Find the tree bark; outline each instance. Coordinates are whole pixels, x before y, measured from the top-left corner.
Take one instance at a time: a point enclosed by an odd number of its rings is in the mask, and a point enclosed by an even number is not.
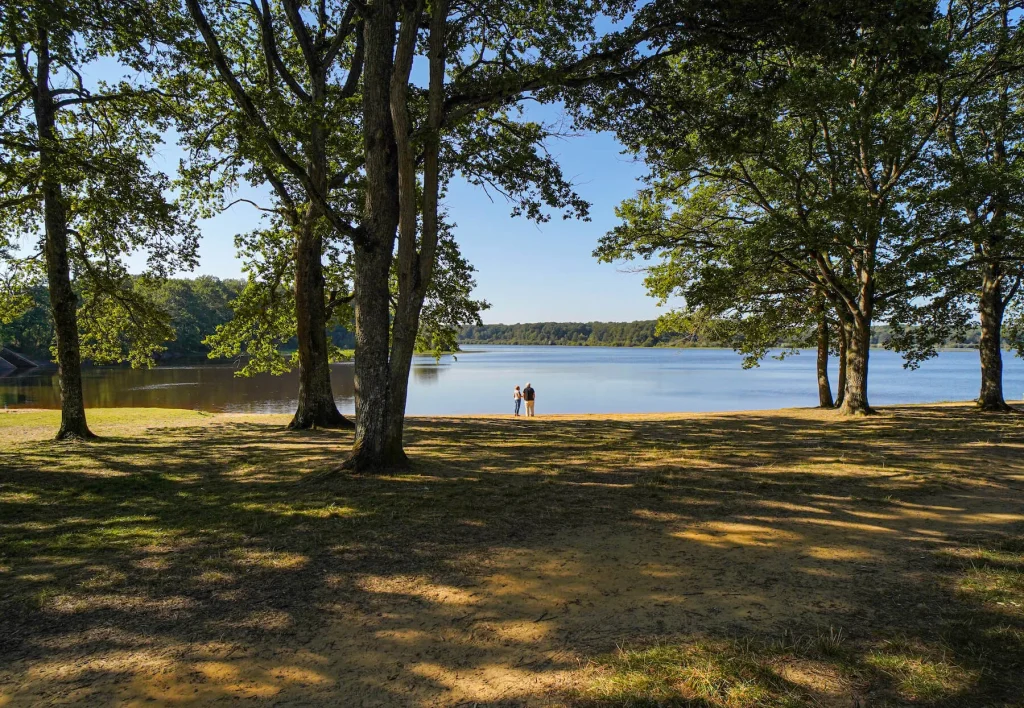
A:
[[[61,424],[56,440],[87,439],[96,437],[88,428],[85,412],[77,315],[77,296],[72,288],[68,250],[68,213],[60,182],[55,174],[58,170],[57,162],[56,108],[49,82],[50,60],[47,29],[41,25],[38,30],[36,93],[34,106],[39,140],[39,161],[43,202],[45,238],[44,248],[49,294],[56,338],[61,396]]]
[[[829,352],[829,326],[826,309],[823,303],[819,303],[816,308],[818,316],[817,331],[817,377],[819,400],[819,406],[823,408],[834,408],[834,403],[828,374]]]
[[[849,415],[866,415],[872,412],[868,400],[868,366],[870,347],[870,319],[859,316],[853,319],[850,340],[847,347],[846,376],[845,389],[840,412]]]
[[[403,17],[392,87],[392,113],[396,131],[401,213],[397,262],[399,293],[392,330],[391,372],[387,451],[389,459],[396,463],[407,463],[407,457],[404,451],[404,423],[410,371],[419,329],[420,316],[427,291],[433,276],[439,228],[439,170],[440,130],[443,117],[444,84],[446,53],[445,36],[448,8],[447,0],[434,2],[430,22],[428,57],[429,66],[427,127],[423,142],[422,230],[418,245],[416,240],[417,222],[416,166],[410,138],[407,99],[416,28],[421,7],[419,2]]]
[[[288,427],[292,429],[327,428],[355,428],[354,424],[343,416],[337,407],[332,388],[326,330],[325,286],[322,262],[323,242],[311,212],[303,221],[295,245],[295,307],[299,363],[299,385],[297,409]]]
[[[838,410],[845,415],[867,415],[873,413],[868,401],[868,368],[871,340],[871,326],[875,304],[875,291],[874,268],[881,221],[879,217],[873,231],[864,234],[860,242],[861,252],[853,258],[853,272],[857,283],[856,298],[845,297],[849,334],[846,356],[846,378],[842,404]],[[881,201],[872,205],[874,211],[881,213],[883,205]]]
[[[835,403],[835,407],[841,407],[845,397],[845,392],[847,376],[848,352],[848,344],[850,337],[850,328],[844,319],[840,317],[838,330],[839,338],[838,367],[837,390],[837,397]]]
[[[1002,295],[1000,267],[998,263],[990,263],[983,267],[981,290],[979,298],[979,315],[981,330],[979,349],[981,364],[981,387],[978,404],[983,411],[1006,412],[1011,410],[1004,400],[1002,377],[1003,368],[1001,342],[1001,330],[1004,307]]]
[[[365,161],[365,202],[362,227],[365,237],[354,244],[354,295],[356,351],[355,361],[356,429],[353,451],[342,467],[357,472],[373,472],[389,468],[392,463],[388,448],[388,411],[390,399],[389,335],[390,331],[390,296],[389,279],[393,248],[399,219],[397,158],[390,104],[390,81],[394,57],[396,8],[393,0],[380,0],[369,8],[364,21],[363,130]]]
[[[979,351],[981,366],[981,388],[977,404],[983,411],[1006,412],[1013,410],[1005,403],[1002,381],[1003,368],[1002,361],[1001,329],[1005,306],[1003,295],[1003,265],[1001,259],[1003,255],[1004,230],[1008,226],[1006,216],[1006,194],[1000,189],[993,197],[994,207],[991,220],[981,243],[975,242],[975,253],[984,258],[981,268],[981,287],[979,297],[979,317],[981,328]],[[1001,76],[999,82],[997,122],[995,127],[992,154],[992,163],[1001,174],[1007,167],[1006,122],[1010,110],[1009,87],[1006,78]],[[1000,17],[1002,31],[1000,45],[1006,42],[1009,24],[1007,2],[1000,2]]]

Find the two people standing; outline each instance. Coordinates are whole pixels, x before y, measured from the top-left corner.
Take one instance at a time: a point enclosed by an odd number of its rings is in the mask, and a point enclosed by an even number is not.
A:
[[[513,395],[515,408],[514,411],[514,417],[519,417],[522,402],[525,401],[526,405],[526,417],[534,417],[535,391],[532,386],[528,381],[525,388],[521,390],[519,386],[515,386]]]

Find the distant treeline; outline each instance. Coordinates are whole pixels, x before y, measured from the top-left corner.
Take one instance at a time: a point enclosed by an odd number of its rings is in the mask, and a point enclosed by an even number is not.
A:
[[[735,342],[699,335],[657,334],[655,319],[629,322],[617,322],[497,324],[467,327],[460,333],[459,341],[463,344],[553,345],[636,347],[731,347]],[[176,338],[165,343],[166,350],[157,356],[161,360],[207,357],[210,350],[203,340],[232,317],[231,303],[246,284],[241,280],[204,276],[193,279],[170,279],[157,286],[155,300],[169,315]],[[0,325],[0,343],[37,360],[49,361],[53,334],[46,289],[41,287],[33,290],[34,306],[24,315],[9,325]],[[351,349],[355,347],[354,334],[342,327],[337,327],[329,334],[333,343],[341,349]],[[873,326],[872,344],[882,345],[890,338],[888,325]],[[979,330],[969,330],[963,338],[947,345],[965,347],[977,346]],[[781,341],[779,347],[790,343]]]
[[[718,339],[700,334],[657,334],[656,329],[656,319],[630,322],[554,322],[509,324],[494,324],[467,327],[460,333],[459,340],[462,344],[546,345],[648,347],[731,347],[735,343],[730,340]],[[977,345],[981,330],[971,328],[960,340],[946,343],[951,347],[971,347]],[[886,324],[872,327],[872,345],[883,346],[890,339],[890,329]],[[780,341],[778,346],[788,346],[790,342]]]
[[[167,349],[156,357],[160,360],[207,357],[211,349],[203,343],[204,339],[232,317],[231,302],[238,296],[246,282],[242,280],[202,276],[194,279],[170,279],[157,286],[154,298],[158,305],[168,313],[176,337],[164,344]],[[50,315],[47,290],[42,286],[32,291],[34,306],[20,318],[7,325],[0,324],[0,345],[9,347],[37,361],[51,361],[50,347],[55,338]],[[342,327],[336,327],[330,334],[332,341],[341,349],[354,349],[354,335]],[[285,348],[295,345],[292,341]]]
[[[656,321],[568,323],[552,322],[515,324],[495,324],[467,327],[460,334],[460,343],[473,344],[612,346],[641,347],[694,345],[699,343],[698,338],[677,335],[659,336],[656,332]]]

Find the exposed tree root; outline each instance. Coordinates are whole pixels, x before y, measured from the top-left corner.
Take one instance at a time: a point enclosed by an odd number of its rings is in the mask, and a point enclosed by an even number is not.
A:
[[[297,412],[286,427],[291,430],[303,430],[320,428],[325,429],[334,429],[355,430],[355,423],[344,416],[336,410],[331,411],[327,411],[314,415],[307,415]]]
[[[99,436],[86,429],[84,432],[80,431],[74,431],[61,429],[57,434],[54,439],[61,442],[74,442],[98,440]]]
[[[983,412],[1002,413],[1020,413],[1024,412],[1008,404],[1004,401],[984,401],[978,400],[978,409]]]

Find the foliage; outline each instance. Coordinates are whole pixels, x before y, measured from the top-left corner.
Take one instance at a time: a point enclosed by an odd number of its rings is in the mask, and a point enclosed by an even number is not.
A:
[[[82,295],[80,324],[84,355],[99,360],[123,360],[138,364],[150,362],[167,333],[167,325],[145,291],[136,289],[121,258],[142,252],[148,255],[147,277],[160,278],[195,265],[198,234],[191,214],[169,198],[170,179],[150,167],[149,160],[161,143],[161,134],[166,128],[171,104],[144,84],[163,32],[175,26],[167,2],[67,2],[56,4],[27,1],[5,4],[0,12],[0,71],[4,92],[0,100],[0,259],[23,293],[42,282],[45,240],[43,218],[44,196],[48,193],[55,222],[47,226],[57,248],[66,236],[70,268]],[[121,67],[126,75],[118,82],[87,82],[82,74],[101,61]],[[46,117],[53,120],[52,135],[44,134]],[[21,306],[30,306],[29,300],[22,296]],[[13,312],[0,313],[8,321]]]
[[[460,342],[475,344],[561,345],[594,346],[636,346],[645,347],[676,344],[683,339],[677,336],[658,334],[655,320],[651,321],[567,323],[550,322],[504,325],[498,324],[465,327],[459,335]],[[708,340],[693,340],[708,344]]]
[[[179,279],[154,280],[137,277],[117,291],[120,297],[129,292],[135,300],[124,303],[115,300],[104,292],[88,291],[89,281],[81,281],[79,291],[83,336],[83,348],[95,364],[125,360],[130,352],[124,337],[143,327],[151,328],[143,337],[135,336],[136,341],[152,341],[155,345],[147,354],[156,360],[204,356],[210,351],[202,341],[231,318],[231,304],[243,287],[243,282],[204,276],[193,280]],[[33,359],[44,361],[50,360],[54,334],[46,287],[38,286],[30,290],[32,304],[21,316],[0,327],[0,345],[9,346]],[[114,326],[96,327],[92,320],[102,321]]]
[[[476,285],[474,277],[475,269],[462,255],[450,229],[442,222],[443,229],[439,235],[436,260],[433,276],[425,298],[420,318],[416,349],[422,352],[432,352],[438,357],[441,353],[458,351],[459,335],[465,326],[482,325],[481,312],[490,307],[488,302],[472,298],[472,291]]]
[[[220,326],[232,318],[232,304],[244,287],[243,281],[202,276],[194,279],[169,279],[154,285],[146,284],[153,289],[152,298],[158,307],[167,313],[174,336],[165,344],[161,359],[207,355],[210,350],[204,340]]]
[[[605,346],[648,347],[662,346],[735,347],[742,351],[745,345],[742,339],[749,330],[736,328],[732,320],[695,320],[679,313],[655,320],[624,322],[552,322],[513,324],[490,324],[466,327],[459,333],[459,341],[464,344]],[[766,333],[758,334],[757,342],[771,349],[788,351],[797,348],[810,346],[814,333],[812,329],[776,330],[773,336]],[[965,330],[960,337],[943,342],[943,347],[968,347],[977,346],[980,331],[976,327]],[[894,333],[889,325],[874,325],[871,334],[871,345],[876,346],[887,346]]]
[[[631,151],[642,154],[652,169],[646,188],[619,208],[621,223],[603,239],[594,255],[603,260],[633,259],[656,260],[648,269],[647,290],[662,301],[683,297],[684,307],[665,321],[730,321],[749,364],[758,360],[786,332],[804,331],[817,304],[828,303],[835,329],[847,326],[858,352],[849,360],[858,375],[846,378],[857,394],[847,399],[851,408],[866,412],[866,349],[873,319],[889,319],[893,327],[887,345],[903,351],[911,367],[967,328],[968,320],[946,273],[963,248],[954,240],[937,238],[948,222],[928,197],[940,179],[935,170],[943,127],[960,116],[964,102],[981,86],[990,85],[1001,72],[995,61],[965,59],[961,39],[972,36],[986,21],[963,11],[972,3],[951,3],[938,12],[928,3],[909,3],[881,10],[893,13],[888,22],[871,23],[868,14],[855,38],[841,46],[802,53],[768,46],[741,57],[695,47],[602,100],[585,120],[589,126],[613,128]]]
[[[53,324],[50,316],[48,292],[45,287],[37,286],[22,290],[16,309],[11,309],[18,314],[5,323],[0,320],[0,346],[7,346],[32,359],[39,361],[48,361],[50,356],[50,347],[53,340]]]

